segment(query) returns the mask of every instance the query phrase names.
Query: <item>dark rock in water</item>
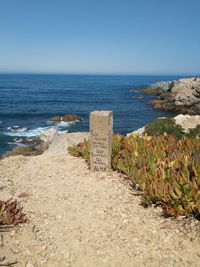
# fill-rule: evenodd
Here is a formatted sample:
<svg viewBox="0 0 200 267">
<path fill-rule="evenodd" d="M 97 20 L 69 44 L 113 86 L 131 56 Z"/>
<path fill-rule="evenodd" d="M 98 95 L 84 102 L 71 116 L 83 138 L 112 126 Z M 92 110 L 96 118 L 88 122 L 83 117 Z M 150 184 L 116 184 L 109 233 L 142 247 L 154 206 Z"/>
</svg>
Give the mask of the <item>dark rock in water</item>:
<svg viewBox="0 0 200 267">
<path fill-rule="evenodd" d="M 166 82 L 158 82 L 150 86 L 140 90 L 140 92 L 142 91 L 143 93 L 150 94 L 160 95 L 160 94 L 168 91 L 172 82 L 173 81 L 168 81 Z"/>
<path fill-rule="evenodd" d="M 81 121 L 81 119 L 78 115 L 72 114 L 68 115 L 66 115 L 62 117 L 62 120 L 65 122 L 80 121 Z"/>
<path fill-rule="evenodd" d="M 10 129 L 14 131 L 18 131 L 24 129 L 22 126 L 16 125 L 15 126 L 11 126 Z"/>
<path fill-rule="evenodd" d="M 144 98 L 144 96 L 134 96 L 131 98 L 140 100 Z"/>
<path fill-rule="evenodd" d="M 156 99 L 149 103 L 155 108 L 155 109 L 174 112 L 178 113 L 187 114 L 193 115 L 200 114 L 200 78 L 185 78 L 187 79 L 182 79 L 170 82 L 164 82 L 158 83 L 147 88 L 140 90 L 145 93 L 157 95 Z"/>
<path fill-rule="evenodd" d="M 55 117 L 54 115 L 51 119 L 51 121 L 56 122 L 61 122 L 62 121 L 62 117 L 57 115 Z"/>
<path fill-rule="evenodd" d="M 38 138 L 35 138 L 31 139 L 24 139 L 20 140 L 20 143 L 28 146 L 39 146 L 37 145 L 41 144 L 41 140 Z"/>
<path fill-rule="evenodd" d="M 69 114 L 62 116 L 57 115 L 52 117 L 51 120 L 52 121 L 58 123 L 62 121 L 66 122 L 81 121 L 81 119 L 78 115 L 72 114 L 67 115 Z"/>
</svg>

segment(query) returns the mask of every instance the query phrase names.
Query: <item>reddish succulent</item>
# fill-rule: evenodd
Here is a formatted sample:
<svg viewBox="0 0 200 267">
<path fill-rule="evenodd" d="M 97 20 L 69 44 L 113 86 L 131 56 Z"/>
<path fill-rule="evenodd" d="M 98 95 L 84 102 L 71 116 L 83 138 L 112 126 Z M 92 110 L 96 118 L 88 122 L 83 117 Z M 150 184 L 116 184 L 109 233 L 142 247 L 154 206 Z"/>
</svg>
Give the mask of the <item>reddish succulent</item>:
<svg viewBox="0 0 200 267">
<path fill-rule="evenodd" d="M 16 225 L 20 223 L 26 222 L 25 213 L 22 212 L 22 208 L 18 207 L 18 205 L 17 200 L 14 200 L 10 199 L 6 201 L 1 201 L 0 199 L 0 225 L 12 225 L 10 224 Z"/>
</svg>

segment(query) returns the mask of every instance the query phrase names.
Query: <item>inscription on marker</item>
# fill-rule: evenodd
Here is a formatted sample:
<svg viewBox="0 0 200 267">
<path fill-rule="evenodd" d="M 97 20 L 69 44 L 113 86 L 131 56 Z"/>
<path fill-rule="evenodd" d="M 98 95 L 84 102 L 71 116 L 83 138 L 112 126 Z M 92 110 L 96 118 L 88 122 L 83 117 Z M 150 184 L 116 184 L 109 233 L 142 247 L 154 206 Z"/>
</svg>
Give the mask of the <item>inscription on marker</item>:
<svg viewBox="0 0 200 267">
<path fill-rule="evenodd" d="M 94 171 L 107 172 L 111 170 L 111 160 L 112 144 L 113 122 L 113 116 L 112 111 L 94 111 L 90 113 L 90 138 L 91 142 L 90 155 L 90 161 L 91 171 Z"/>
</svg>

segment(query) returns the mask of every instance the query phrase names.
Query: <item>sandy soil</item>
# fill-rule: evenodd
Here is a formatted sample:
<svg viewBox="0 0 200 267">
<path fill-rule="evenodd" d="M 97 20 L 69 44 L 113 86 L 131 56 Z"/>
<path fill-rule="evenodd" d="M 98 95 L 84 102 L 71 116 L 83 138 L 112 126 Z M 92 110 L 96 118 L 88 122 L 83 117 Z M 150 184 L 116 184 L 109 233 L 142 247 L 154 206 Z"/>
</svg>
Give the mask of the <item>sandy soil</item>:
<svg viewBox="0 0 200 267">
<path fill-rule="evenodd" d="M 24 198 L 18 198 L 26 213 L 29 221 L 5 233 L 0 233 L 3 237 L 0 241 L 0 258 L 6 256 L 5 262 L 19 261 L 13 266 L 22 267 L 57 266 L 61 267 L 68 266 L 92 267 L 99 266 L 127 267 L 132 266 L 200 266 L 200 234 L 200 229 L 198 220 L 180 218 L 180 220 L 166 219 L 161 216 L 162 212 L 160 208 L 153 208 L 144 209 L 140 204 L 140 197 L 136 195 L 137 191 L 131 189 L 128 181 L 120 174 L 113 172 L 108 174 L 100 173 L 90 173 L 84 160 L 70 156 L 65 149 L 68 145 L 82 140 L 87 134 L 76 133 L 58 136 L 49 149 L 44 154 L 33 157 L 27 157 L 19 156 L 7 158 L 0 162 L 0 199 L 15 198 L 24 191 L 30 195 Z"/>
</svg>

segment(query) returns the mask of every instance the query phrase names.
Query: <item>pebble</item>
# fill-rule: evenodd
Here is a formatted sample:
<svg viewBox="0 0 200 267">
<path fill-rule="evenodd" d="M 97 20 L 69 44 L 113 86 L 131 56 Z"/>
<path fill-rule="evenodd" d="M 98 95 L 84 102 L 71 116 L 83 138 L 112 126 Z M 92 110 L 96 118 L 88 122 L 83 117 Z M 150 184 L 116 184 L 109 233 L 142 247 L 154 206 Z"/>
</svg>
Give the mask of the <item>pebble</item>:
<svg viewBox="0 0 200 267">
<path fill-rule="evenodd" d="M 11 230 L 13 231 L 10 231 L 10 236 L 13 237 L 14 237 L 16 233 L 15 230 Z"/>
<path fill-rule="evenodd" d="M 18 247 L 20 244 L 20 240 L 16 240 L 15 243 Z"/>
<path fill-rule="evenodd" d="M 45 245 L 41 247 L 42 252 L 43 251 L 46 251 L 47 249 L 47 245 Z"/>
</svg>

